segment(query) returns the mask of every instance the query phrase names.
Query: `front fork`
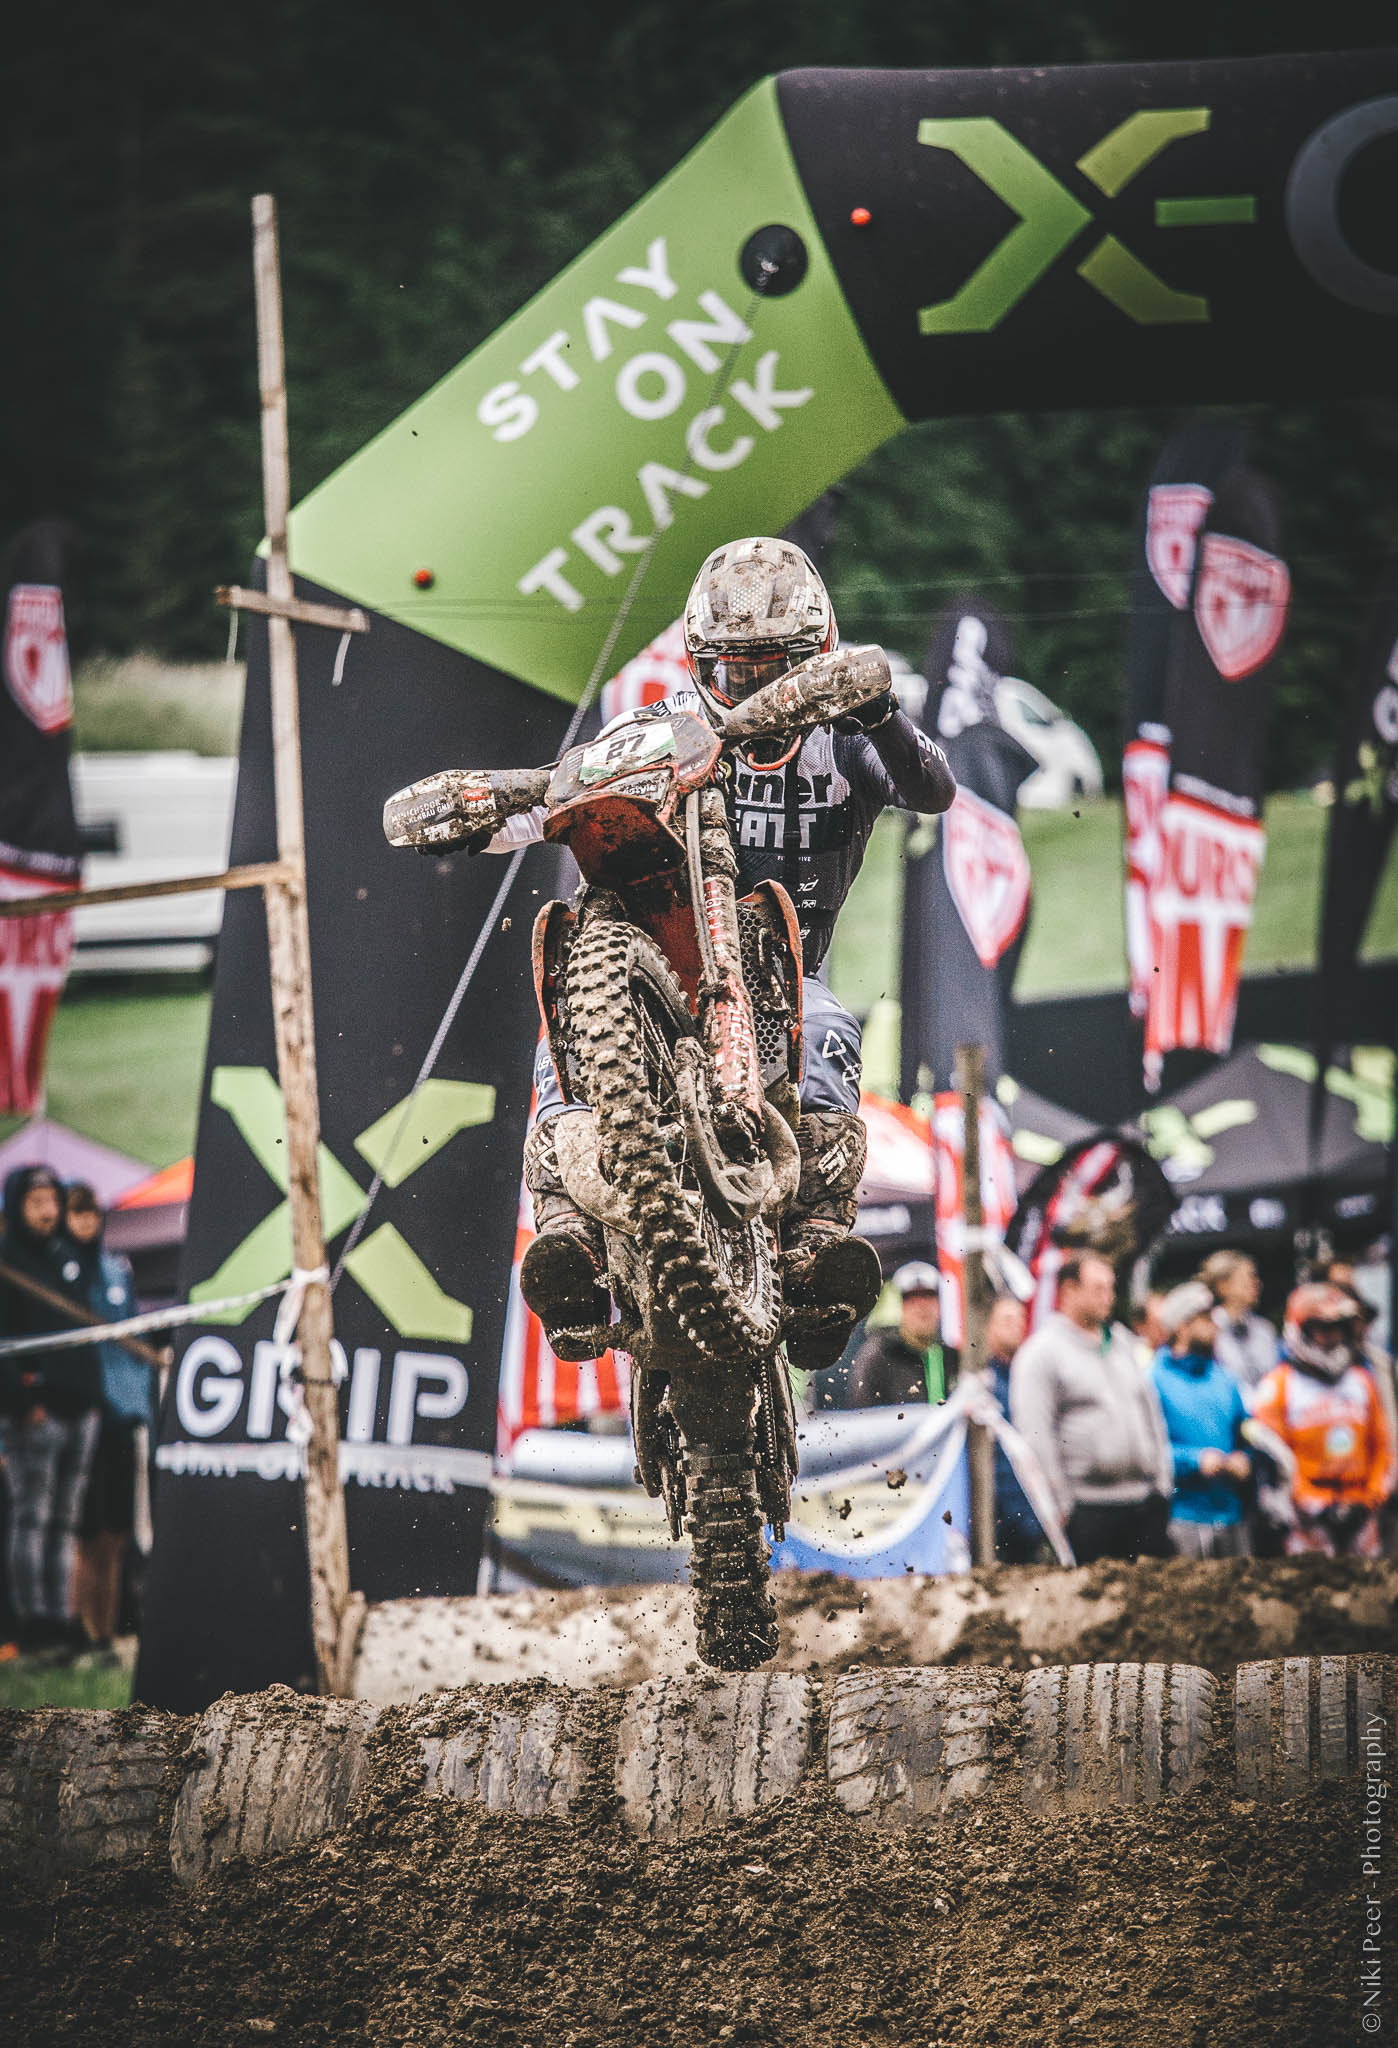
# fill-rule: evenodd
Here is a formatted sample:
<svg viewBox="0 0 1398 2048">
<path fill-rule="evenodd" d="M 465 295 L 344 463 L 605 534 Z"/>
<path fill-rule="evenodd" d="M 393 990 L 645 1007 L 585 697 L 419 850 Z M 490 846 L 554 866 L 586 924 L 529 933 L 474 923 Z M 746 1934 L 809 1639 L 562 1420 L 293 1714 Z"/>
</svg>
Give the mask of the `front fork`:
<svg viewBox="0 0 1398 2048">
<path fill-rule="evenodd" d="M 711 1061 L 713 1107 L 720 1127 L 740 1130 L 755 1149 L 762 1128 L 764 1097 L 752 1004 L 743 976 L 736 886 L 737 866 L 722 793 L 711 786 L 691 793 L 686 800 L 686 844 L 691 900 L 704 975 L 700 990 L 702 1026 Z"/>
</svg>

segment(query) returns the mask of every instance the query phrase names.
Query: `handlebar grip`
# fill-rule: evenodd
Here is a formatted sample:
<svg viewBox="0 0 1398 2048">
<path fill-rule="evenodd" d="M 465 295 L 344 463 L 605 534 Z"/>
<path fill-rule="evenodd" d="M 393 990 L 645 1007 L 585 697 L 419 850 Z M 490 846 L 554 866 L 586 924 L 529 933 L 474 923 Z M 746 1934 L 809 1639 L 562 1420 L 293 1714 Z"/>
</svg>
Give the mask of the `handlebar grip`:
<svg viewBox="0 0 1398 2048">
<path fill-rule="evenodd" d="M 740 739 L 786 734 L 849 716 L 889 691 L 893 683 L 887 655 L 877 645 L 859 645 L 814 655 L 774 683 L 767 684 L 725 714 L 724 739 Z"/>
<path fill-rule="evenodd" d="M 545 802 L 551 768 L 518 770 L 478 771 L 447 769 L 417 781 L 391 796 L 384 805 L 383 826 L 386 839 L 392 846 L 428 851 L 449 848 L 481 835 L 493 836 L 509 818 Z"/>
</svg>

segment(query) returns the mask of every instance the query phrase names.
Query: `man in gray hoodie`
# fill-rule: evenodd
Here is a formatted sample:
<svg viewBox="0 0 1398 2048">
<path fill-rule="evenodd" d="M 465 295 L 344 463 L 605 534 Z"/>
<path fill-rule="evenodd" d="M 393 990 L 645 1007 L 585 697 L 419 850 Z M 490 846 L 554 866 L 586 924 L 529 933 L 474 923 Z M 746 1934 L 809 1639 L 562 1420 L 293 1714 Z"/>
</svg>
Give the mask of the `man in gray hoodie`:
<svg viewBox="0 0 1398 2048">
<path fill-rule="evenodd" d="M 1086 1252 L 1066 1260 L 1060 1272 L 1058 1308 L 1022 1346 L 1014 1359 L 1010 1380 L 1011 1421 L 1038 1454 L 1065 1521 L 1070 1544 L 1080 1564 L 1102 1557 L 1169 1556 L 1171 1552 L 1166 1532 L 1173 1483 L 1171 1451 L 1158 1398 L 1127 1330 L 1110 1320 L 1115 1296 L 1115 1272 L 1106 1258 Z"/>
</svg>

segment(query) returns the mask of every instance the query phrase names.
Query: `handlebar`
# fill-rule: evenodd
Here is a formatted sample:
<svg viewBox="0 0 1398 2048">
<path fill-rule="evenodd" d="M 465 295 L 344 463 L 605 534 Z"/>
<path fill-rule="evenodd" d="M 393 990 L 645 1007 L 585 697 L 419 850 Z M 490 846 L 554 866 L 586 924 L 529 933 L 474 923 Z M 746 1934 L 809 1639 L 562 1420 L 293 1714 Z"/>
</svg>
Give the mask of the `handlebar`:
<svg viewBox="0 0 1398 2048">
<path fill-rule="evenodd" d="M 546 768 L 482 771 L 444 769 L 395 793 L 385 804 L 382 825 L 389 844 L 431 853 L 481 836 L 491 837 L 510 818 L 544 803 L 552 769 Z"/>
<path fill-rule="evenodd" d="M 850 715 L 888 692 L 893 683 L 887 655 L 877 645 L 860 645 L 817 654 L 774 682 L 767 684 L 725 713 L 723 735 L 725 741 L 787 735 Z"/>
</svg>

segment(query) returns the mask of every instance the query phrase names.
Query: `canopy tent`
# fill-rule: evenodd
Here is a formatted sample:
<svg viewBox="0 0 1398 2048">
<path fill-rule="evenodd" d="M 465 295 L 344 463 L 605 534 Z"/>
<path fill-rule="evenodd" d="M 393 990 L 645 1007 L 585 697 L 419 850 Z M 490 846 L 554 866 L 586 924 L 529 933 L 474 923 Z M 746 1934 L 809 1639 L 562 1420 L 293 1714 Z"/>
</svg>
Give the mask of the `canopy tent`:
<svg viewBox="0 0 1398 2048">
<path fill-rule="evenodd" d="M 150 1176 L 149 1166 L 45 1117 L 33 1118 L 0 1143 L 0 1182 L 18 1167 L 43 1164 L 65 1182 L 80 1181 L 91 1186 L 99 1202 L 107 1209 Z"/>
<path fill-rule="evenodd" d="M 932 1129 L 928 1119 L 914 1110 L 866 1091 L 859 1108 L 868 1130 L 868 1159 L 860 1186 L 857 1229 L 874 1243 L 887 1272 L 910 1256 L 934 1257 L 935 1229 Z M 1006 1076 L 996 1091 L 1009 1128 L 1017 1189 L 1021 1194 L 1043 1167 L 1055 1163 L 1066 1149 L 1092 1133 L 1093 1125 Z"/>
<path fill-rule="evenodd" d="M 1308 1123 L 1316 1057 L 1301 1046 L 1264 1043 L 1248 1045 L 1140 1117 L 1149 1144 L 1178 1198 L 1165 1238 L 1191 1248 L 1217 1240 L 1288 1243 L 1296 1230 L 1313 1222 L 1352 1236 L 1377 1235 L 1387 1226 L 1394 1126 L 1394 1054 L 1383 1047 L 1343 1049 L 1326 1071 L 1324 1116 L 1314 1174 L 1308 1152 Z"/>
</svg>

